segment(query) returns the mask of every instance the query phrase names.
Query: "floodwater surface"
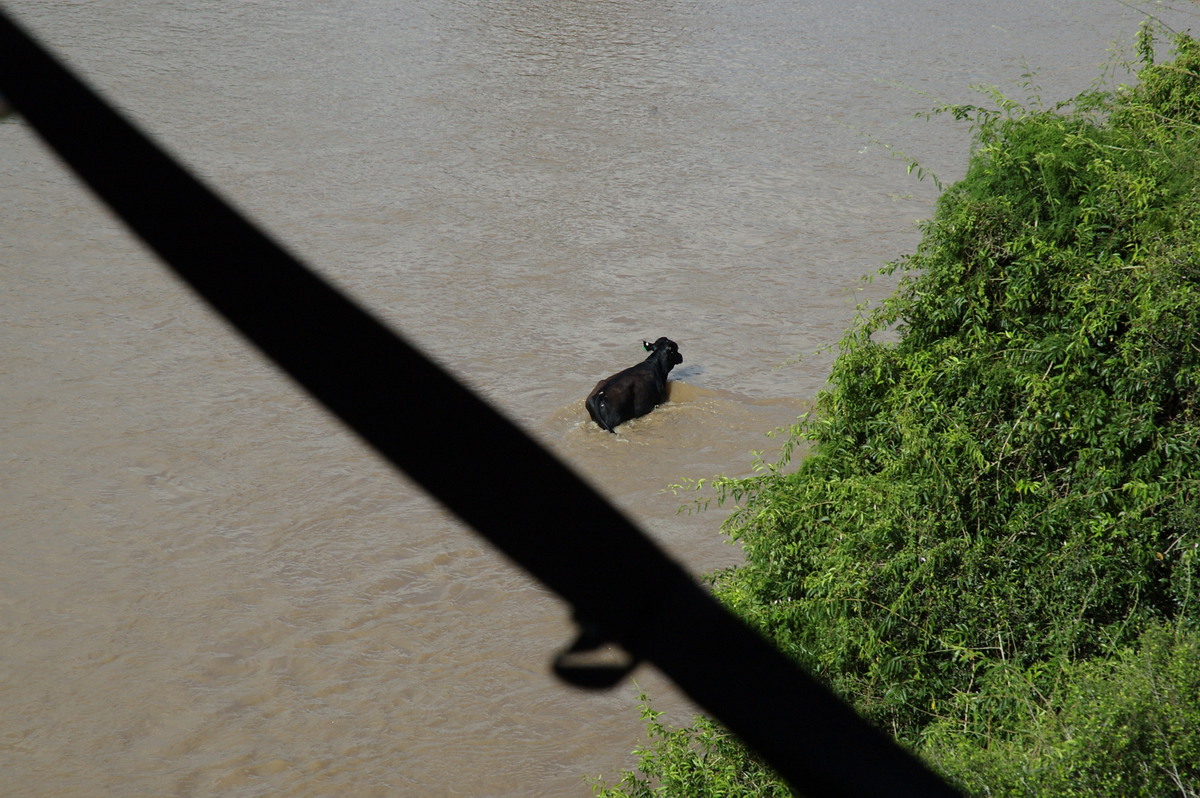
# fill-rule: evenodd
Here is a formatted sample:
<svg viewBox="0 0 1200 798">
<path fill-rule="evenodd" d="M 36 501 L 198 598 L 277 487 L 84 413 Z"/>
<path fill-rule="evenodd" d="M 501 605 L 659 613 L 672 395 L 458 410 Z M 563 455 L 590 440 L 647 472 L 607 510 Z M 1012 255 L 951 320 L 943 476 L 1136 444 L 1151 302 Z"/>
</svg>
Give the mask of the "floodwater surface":
<svg viewBox="0 0 1200 798">
<path fill-rule="evenodd" d="M 999 84 L 1016 96 L 1060 100 L 1089 86 L 1118 36 L 1129 42 L 1141 16 L 1117 2 L 877 3 L 677 0 L 450 0 L 236 3 L 8 0 L 11 11 L 123 110 L 282 242 L 475 388 L 580 471 L 696 575 L 739 562 L 718 529 L 729 508 L 677 514 L 694 497 L 669 485 L 752 471 L 756 450 L 773 460 L 780 441 L 766 436 L 800 416 L 825 382 L 834 346 L 861 304 L 885 296 L 892 283 L 860 279 L 916 246 L 915 221 L 931 215 L 936 187 L 907 173 L 905 156 L 949 182 L 963 173 L 970 143 L 966 127 L 913 117 L 941 102 L 975 102 L 970 83 Z M 0 540 L 0 770 L 4 795 L 586 796 L 589 776 L 617 777 L 642 735 L 633 680 L 605 693 L 581 693 L 554 682 L 547 665 L 574 635 L 568 609 L 388 468 L 212 317 L 69 176 L 17 116 L 0 123 L 0 407 Z M 673 338 L 683 354 L 669 404 L 609 435 L 588 421 L 582 400 L 597 380 L 642 359 L 641 340 Z M 696 709 L 646 666 L 632 677 L 676 723 Z M 572 520 L 539 514 L 540 485 L 531 481 L 518 498 L 545 536 L 572 535 Z M 1016 84 L 1035 67 L 1037 86 Z M 473 464 L 475 451 L 448 453 Z"/>
</svg>

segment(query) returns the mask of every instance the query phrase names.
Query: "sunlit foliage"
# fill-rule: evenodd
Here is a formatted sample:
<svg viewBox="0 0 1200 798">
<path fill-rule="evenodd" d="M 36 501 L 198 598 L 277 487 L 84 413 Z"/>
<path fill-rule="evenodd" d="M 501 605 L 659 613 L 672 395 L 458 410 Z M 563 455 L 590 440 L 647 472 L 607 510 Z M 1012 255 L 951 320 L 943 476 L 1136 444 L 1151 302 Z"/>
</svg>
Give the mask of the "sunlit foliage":
<svg viewBox="0 0 1200 798">
<path fill-rule="evenodd" d="M 916 252 L 888 267 L 905 275 L 897 292 L 848 331 L 817 409 L 792 429 L 790 445 L 812 446 L 795 469 L 784 461 L 746 480 L 718 480 L 719 497 L 739 505 L 725 530 L 746 549 L 746 565 L 714 575 L 715 590 L 723 602 L 823 680 L 868 718 L 928 758 L 970 793 L 982 795 L 1197 795 L 1200 789 L 1200 419 L 1200 43 L 1177 36 L 1173 61 L 1155 65 L 1149 35 L 1138 46 L 1143 62 L 1135 88 L 1085 95 L 1056 108 L 1026 108 L 993 92 L 992 106 L 941 109 L 975 125 L 976 143 L 966 178 L 944 191 Z M 746 754 L 722 754 L 712 724 L 660 736 L 641 752 L 641 769 L 605 795 L 685 795 L 664 778 L 701 742 L 704 767 L 738 769 Z"/>
</svg>

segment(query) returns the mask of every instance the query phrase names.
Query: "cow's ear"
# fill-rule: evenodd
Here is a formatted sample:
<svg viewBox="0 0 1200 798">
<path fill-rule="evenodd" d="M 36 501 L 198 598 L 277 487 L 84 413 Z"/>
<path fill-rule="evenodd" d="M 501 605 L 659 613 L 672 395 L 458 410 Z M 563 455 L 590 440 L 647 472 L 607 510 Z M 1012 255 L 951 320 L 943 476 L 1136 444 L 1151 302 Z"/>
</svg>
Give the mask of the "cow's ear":
<svg viewBox="0 0 1200 798">
<path fill-rule="evenodd" d="M 643 346 L 644 350 L 649 351 L 653 351 L 653 346 L 650 342 L 643 340 Z"/>
</svg>

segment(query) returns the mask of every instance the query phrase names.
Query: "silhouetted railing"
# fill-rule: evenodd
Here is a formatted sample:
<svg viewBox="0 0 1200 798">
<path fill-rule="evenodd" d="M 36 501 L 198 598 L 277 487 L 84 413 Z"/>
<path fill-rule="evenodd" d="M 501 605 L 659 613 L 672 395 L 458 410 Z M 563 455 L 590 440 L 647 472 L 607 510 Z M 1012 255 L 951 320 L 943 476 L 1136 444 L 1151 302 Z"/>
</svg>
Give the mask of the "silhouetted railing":
<svg viewBox="0 0 1200 798">
<path fill-rule="evenodd" d="M 583 631 L 574 651 L 615 641 L 633 656 L 630 665 L 618 668 L 578 668 L 561 655 L 554 670 L 570 682 L 592 687 L 614 684 L 638 659 L 655 664 L 710 713 L 759 752 L 788 781 L 809 796 L 948 796 L 956 794 L 914 758 L 870 725 L 708 596 L 681 567 L 576 475 L 495 410 L 368 313 L 314 274 L 230 207 L 126 121 L 0 11 L 0 91 L 42 138 L 173 270 L 250 341 L 356 433 L 501 550 L 572 604 Z"/>
</svg>

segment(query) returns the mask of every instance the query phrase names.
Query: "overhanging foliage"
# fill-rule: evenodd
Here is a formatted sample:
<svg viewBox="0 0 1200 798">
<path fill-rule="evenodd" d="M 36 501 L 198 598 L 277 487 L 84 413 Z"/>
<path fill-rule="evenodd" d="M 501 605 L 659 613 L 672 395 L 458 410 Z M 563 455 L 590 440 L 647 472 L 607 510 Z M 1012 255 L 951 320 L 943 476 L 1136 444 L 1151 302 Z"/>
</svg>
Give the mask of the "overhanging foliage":
<svg viewBox="0 0 1200 798">
<path fill-rule="evenodd" d="M 877 723 L 919 750 L 927 742 L 940 767 L 983 794 L 977 764 L 999 750 L 1007 763 L 1030 761 L 1028 745 L 1059 746 L 1049 757 L 1152 773 L 1125 795 L 1200 789 L 1200 694 L 1181 692 L 1162 723 L 1189 730 L 1168 766 L 1129 764 L 1164 756 L 1145 738 L 1092 735 L 1092 742 L 1044 733 L 1051 719 L 1120 710 L 1113 680 L 1137 678 L 1131 652 L 1195 651 L 1197 643 L 1200 518 L 1200 43 L 1178 36 L 1174 61 L 1154 66 L 1148 34 L 1141 37 L 1143 64 L 1136 88 L 1080 96 L 1070 106 L 1031 110 L 1003 100 L 998 109 L 944 108 L 977 126 L 977 145 L 966 177 L 943 193 L 916 252 L 889 267 L 905 274 L 899 291 L 848 331 L 817 409 L 792 429 L 788 447 L 804 441 L 813 449 L 793 471 L 783 462 L 747 480 L 718 480 L 719 494 L 740 504 L 725 530 L 745 547 L 746 564 L 714 576 L 717 596 Z M 1015 778 L 990 769 L 1009 794 L 1037 794 L 1052 783 L 1023 765 Z M 1194 684 L 1199 667 L 1160 668 L 1165 685 Z M 880 331 L 899 330 L 899 343 L 881 342 Z"/>
</svg>

